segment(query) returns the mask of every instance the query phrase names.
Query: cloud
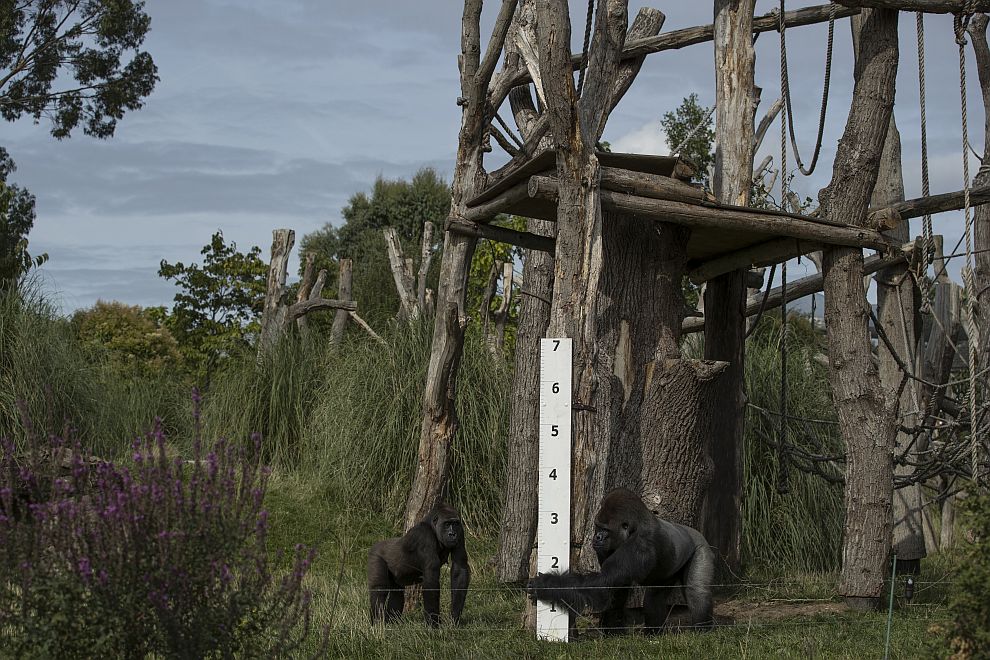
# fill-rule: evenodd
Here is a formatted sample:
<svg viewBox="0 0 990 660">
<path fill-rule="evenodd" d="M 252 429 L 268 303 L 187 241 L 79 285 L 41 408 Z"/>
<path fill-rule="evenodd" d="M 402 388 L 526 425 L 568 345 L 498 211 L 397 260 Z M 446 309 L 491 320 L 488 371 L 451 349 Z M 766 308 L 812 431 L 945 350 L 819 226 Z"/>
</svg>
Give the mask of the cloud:
<svg viewBox="0 0 990 660">
<path fill-rule="evenodd" d="M 632 131 L 624 134 L 611 143 L 613 151 L 629 153 L 667 155 L 669 151 L 666 135 L 658 121 L 651 121 Z"/>
</svg>

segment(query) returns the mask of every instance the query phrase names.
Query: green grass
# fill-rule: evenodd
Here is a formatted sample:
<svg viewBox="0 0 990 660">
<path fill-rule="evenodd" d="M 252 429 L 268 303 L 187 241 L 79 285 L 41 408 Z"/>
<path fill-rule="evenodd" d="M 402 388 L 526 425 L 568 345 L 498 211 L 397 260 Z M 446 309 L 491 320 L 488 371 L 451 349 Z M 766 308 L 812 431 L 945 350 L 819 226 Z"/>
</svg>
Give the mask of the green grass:
<svg viewBox="0 0 990 660">
<path fill-rule="evenodd" d="M 682 658 L 849 658 L 882 657 L 887 613 L 846 612 L 788 616 L 778 620 L 747 621 L 740 615 L 733 623 L 706 634 L 686 633 L 647 638 L 637 634 L 602 640 L 588 639 L 564 645 L 538 641 L 520 625 L 525 603 L 523 591 L 498 584 L 488 560 L 496 550 L 492 539 L 470 534 L 467 539 L 473 579 L 462 626 L 427 630 L 420 611 L 405 614 L 400 622 L 386 628 L 370 625 L 367 612 L 366 553 L 375 541 L 399 533 L 389 516 L 377 515 L 357 508 L 339 509 L 310 481 L 295 474 L 276 471 L 267 501 L 271 514 L 271 547 L 286 547 L 298 542 L 318 544 L 320 551 L 307 584 L 314 594 L 314 622 L 329 629 L 328 653 L 332 657 L 363 658 L 494 658 L 513 657 L 622 658 L 659 657 Z M 944 581 L 947 565 L 937 558 L 926 561 L 913 604 L 900 603 L 894 614 L 891 638 L 891 658 L 915 657 L 935 639 L 928 626 L 945 620 L 944 585 L 925 585 Z M 831 601 L 838 576 L 833 573 L 779 573 L 745 576 L 744 585 L 719 595 L 719 600 L 741 601 L 743 613 L 751 602 L 754 608 Z M 443 579 L 445 590 L 450 580 L 445 568 Z"/>
</svg>

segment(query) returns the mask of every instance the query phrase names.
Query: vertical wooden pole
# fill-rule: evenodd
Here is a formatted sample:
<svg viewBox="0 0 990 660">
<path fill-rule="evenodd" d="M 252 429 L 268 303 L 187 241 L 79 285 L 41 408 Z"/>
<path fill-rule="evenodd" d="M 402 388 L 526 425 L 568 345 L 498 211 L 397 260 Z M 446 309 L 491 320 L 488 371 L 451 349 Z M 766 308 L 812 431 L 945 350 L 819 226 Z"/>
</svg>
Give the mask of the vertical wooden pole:
<svg viewBox="0 0 990 660">
<path fill-rule="evenodd" d="M 729 366 L 718 381 L 716 398 L 719 414 L 712 412 L 713 422 L 711 445 L 714 473 L 703 510 L 701 526 L 705 536 L 731 571 L 738 572 L 740 561 L 742 519 L 741 510 L 743 439 L 745 413 L 744 368 L 746 321 L 745 309 L 746 301 L 745 270 L 741 269 L 708 281 L 705 293 L 705 359 L 729 362 Z M 716 152 L 713 184 L 716 197 L 722 203 L 744 206 L 749 204 L 753 173 L 754 120 L 755 108 L 754 77 L 755 55 L 752 39 L 752 23 L 755 0 L 716 0 L 714 7 L 714 41 L 716 84 Z"/>
<path fill-rule="evenodd" d="M 338 299 L 346 301 L 352 300 L 352 260 L 348 258 L 341 258 L 339 262 L 338 291 Z M 348 311 L 342 310 L 337 310 L 331 328 L 331 334 L 330 341 L 331 345 L 338 346 L 342 343 L 344 333 L 349 315 Z"/>
<path fill-rule="evenodd" d="M 290 229 L 274 229 L 269 271 L 259 339 L 259 353 L 263 353 L 276 343 L 284 329 L 286 316 L 285 285 L 287 275 L 288 261 L 294 242 L 294 231 Z"/>
</svg>

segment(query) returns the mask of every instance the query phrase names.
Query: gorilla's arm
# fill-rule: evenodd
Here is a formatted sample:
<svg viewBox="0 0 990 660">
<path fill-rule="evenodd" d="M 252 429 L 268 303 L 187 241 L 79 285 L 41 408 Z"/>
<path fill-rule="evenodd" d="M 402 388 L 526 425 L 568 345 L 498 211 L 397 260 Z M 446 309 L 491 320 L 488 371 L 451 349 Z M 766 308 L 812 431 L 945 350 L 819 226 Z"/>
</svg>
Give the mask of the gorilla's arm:
<svg viewBox="0 0 990 660">
<path fill-rule="evenodd" d="M 454 623 L 459 623 L 460 617 L 463 610 L 470 580 L 470 572 L 466 550 L 462 545 L 454 550 L 450 555 L 451 569 L 451 617 Z"/>
<path fill-rule="evenodd" d="M 602 611 L 609 608 L 615 589 L 629 587 L 635 582 L 640 582 L 648 576 L 657 562 L 656 542 L 648 530 L 643 530 L 632 537 L 605 560 L 599 573 L 578 574 L 569 572 L 562 574 L 553 573 L 541 574 L 530 580 L 527 589 L 530 596 L 536 600 L 558 603 L 576 611 L 587 609 L 594 611 Z"/>
<path fill-rule="evenodd" d="M 440 570 L 441 564 L 435 557 L 424 566 L 422 587 L 425 618 L 427 625 L 434 627 L 439 626 L 440 620 Z"/>
</svg>

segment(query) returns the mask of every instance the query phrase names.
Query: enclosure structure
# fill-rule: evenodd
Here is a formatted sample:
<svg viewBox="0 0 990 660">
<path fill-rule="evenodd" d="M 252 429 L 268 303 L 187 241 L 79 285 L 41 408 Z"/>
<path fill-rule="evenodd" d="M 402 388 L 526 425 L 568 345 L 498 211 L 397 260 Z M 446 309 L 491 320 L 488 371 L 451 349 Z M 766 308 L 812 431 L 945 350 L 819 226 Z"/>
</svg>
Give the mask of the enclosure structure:
<svg viewBox="0 0 990 660">
<path fill-rule="evenodd" d="M 990 9 L 990 2 L 851 0 L 754 18 L 754 0 L 715 0 L 713 24 L 659 35 L 665 17 L 657 10 L 643 9 L 629 26 L 625 0 L 590 1 L 584 53 L 570 53 L 571 22 L 567 0 L 503 0 L 485 52 L 480 37 L 481 0 L 465 0 L 460 58 L 462 118 L 436 305 L 434 339 L 426 383 L 418 465 L 406 512 L 406 526 L 414 525 L 444 492 L 457 429 L 456 378 L 466 325 L 465 294 L 468 268 L 478 238 L 508 242 L 528 249 L 523 278 L 528 290 L 521 303 L 505 520 L 496 565 L 501 577 L 511 582 L 528 574 L 535 519 L 535 345 L 540 335 L 575 340 L 572 532 L 575 565 L 592 561 L 584 547 L 595 510 L 607 488 L 627 485 L 663 516 L 702 528 L 730 567 L 739 562 L 744 345 L 750 268 L 820 251 L 820 281 L 797 283 L 804 296 L 819 285 L 825 291 L 830 380 L 846 448 L 846 529 L 841 593 L 855 603 L 872 604 L 878 599 L 891 542 L 894 446 L 903 381 L 890 386 L 873 359 L 863 275 L 871 269 L 902 269 L 918 259 L 913 243 L 891 232 L 912 215 L 983 201 L 968 187 L 947 202 L 928 197 L 910 203 L 873 193 L 881 171 L 889 161 L 897 54 L 897 10 L 972 11 Z M 748 207 L 758 129 L 754 120 L 759 95 L 753 83 L 753 34 L 853 16 L 858 16 L 853 99 L 829 184 L 821 193 L 815 217 Z M 601 152 L 597 147 L 609 115 L 633 81 L 647 54 L 714 41 L 717 146 L 712 195 L 691 184 L 692 166 L 679 158 Z M 707 284 L 703 324 L 686 309 L 680 284 L 685 276 Z M 681 334 L 704 327 L 705 360 L 681 355 Z M 511 163 L 489 174 L 482 164 L 492 138 L 511 155 Z M 489 224 L 500 212 L 531 218 L 524 233 Z M 498 113 L 508 100 L 519 137 Z M 914 370 L 889 346 L 907 380 Z M 863 248 L 877 250 L 877 256 L 864 261 Z M 790 292 L 780 290 L 775 300 L 786 303 Z M 769 291 L 758 308 L 768 310 Z"/>
</svg>

